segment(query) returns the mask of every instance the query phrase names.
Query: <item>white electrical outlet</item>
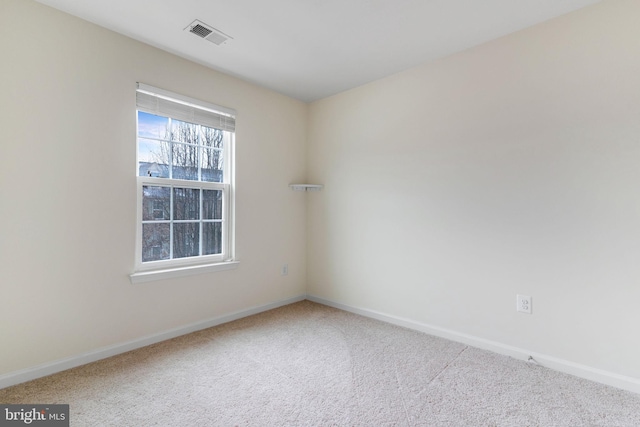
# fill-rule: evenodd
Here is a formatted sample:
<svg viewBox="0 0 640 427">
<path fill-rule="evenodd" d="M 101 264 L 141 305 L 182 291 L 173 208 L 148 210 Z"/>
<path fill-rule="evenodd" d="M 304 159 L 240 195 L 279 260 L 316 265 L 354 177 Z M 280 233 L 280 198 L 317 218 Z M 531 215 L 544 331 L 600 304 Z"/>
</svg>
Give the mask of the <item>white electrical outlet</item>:
<svg viewBox="0 0 640 427">
<path fill-rule="evenodd" d="M 530 296 L 522 295 L 517 295 L 517 311 L 520 312 L 531 314 L 532 312 L 532 300 Z"/>
<path fill-rule="evenodd" d="M 283 264 L 282 268 L 281 269 L 281 275 L 284 276 L 288 275 L 288 264 Z"/>
</svg>

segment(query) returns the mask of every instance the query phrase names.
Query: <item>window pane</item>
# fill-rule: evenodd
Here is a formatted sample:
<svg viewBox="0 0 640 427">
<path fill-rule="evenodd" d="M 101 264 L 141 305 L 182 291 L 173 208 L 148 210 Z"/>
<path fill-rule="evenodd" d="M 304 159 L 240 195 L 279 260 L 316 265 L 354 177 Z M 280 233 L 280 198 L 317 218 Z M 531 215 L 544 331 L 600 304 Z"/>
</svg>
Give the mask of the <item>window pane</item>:
<svg viewBox="0 0 640 427">
<path fill-rule="evenodd" d="M 155 138 L 166 139 L 169 119 L 166 117 L 159 116 L 140 111 L 138 111 L 138 136 L 141 137 Z"/>
<path fill-rule="evenodd" d="M 174 220 L 198 220 L 200 217 L 200 189 L 182 188 L 174 188 Z"/>
<path fill-rule="evenodd" d="M 222 219 L 222 200 L 223 194 L 222 190 L 203 190 L 203 219 Z"/>
<path fill-rule="evenodd" d="M 201 169 L 202 167 L 202 181 L 215 182 L 223 182 L 223 152 L 225 136 L 225 132 L 221 130 L 202 126 L 201 129 L 200 143 L 203 147 Z"/>
<path fill-rule="evenodd" d="M 224 148 L 224 140 L 225 132 L 221 130 L 208 127 L 204 126 L 201 126 L 201 131 L 200 136 L 201 140 L 200 144 L 208 148 L 215 148 L 220 149 Z"/>
<path fill-rule="evenodd" d="M 148 176 L 169 178 L 169 143 L 140 138 L 138 140 L 138 151 L 139 171 L 138 176 Z"/>
<path fill-rule="evenodd" d="M 155 221 L 170 220 L 170 187 L 148 186 L 143 186 L 143 216 L 142 214 L 143 221 Z"/>
<path fill-rule="evenodd" d="M 153 224 L 142 224 L 142 261 L 144 262 L 169 259 L 170 253 L 169 245 L 170 239 L 170 224 L 166 223 Z"/>
<path fill-rule="evenodd" d="M 199 223 L 179 223 L 174 225 L 174 235 L 173 233 L 174 241 L 173 252 L 174 258 L 179 258 L 197 256 L 199 255 Z"/>
<path fill-rule="evenodd" d="M 172 120 L 170 136 L 168 139 L 172 141 L 181 142 L 191 144 L 198 144 L 198 130 L 200 126 L 194 124 L 181 121 L 177 120 Z"/>
<path fill-rule="evenodd" d="M 202 171 L 202 181 L 215 182 L 223 182 L 224 177 L 223 174 L 223 151 L 216 149 L 203 148 L 202 155 L 202 161 L 201 165 Z"/>
<path fill-rule="evenodd" d="M 222 222 L 207 222 L 203 224 L 203 255 L 218 254 L 222 253 Z"/>
<path fill-rule="evenodd" d="M 198 155 L 199 147 L 194 145 L 174 143 L 172 146 L 172 154 L 173 178 L 175 179 L 198 180 Z"/>
</svg>

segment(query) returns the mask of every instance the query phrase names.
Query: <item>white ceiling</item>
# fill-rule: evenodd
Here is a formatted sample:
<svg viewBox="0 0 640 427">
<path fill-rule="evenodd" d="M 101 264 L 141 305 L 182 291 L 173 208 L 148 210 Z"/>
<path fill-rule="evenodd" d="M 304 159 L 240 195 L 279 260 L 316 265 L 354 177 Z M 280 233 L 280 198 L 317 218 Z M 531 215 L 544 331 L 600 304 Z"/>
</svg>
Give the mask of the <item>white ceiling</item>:
<svg viewBox="0 0 640 427">
<path fill-rule="evenodd" d="M 313 101 L 369 82 L 429 61 L 452 54 L 602 0 L 37 0 L 40 2 L 196 62 L 304 101 Z M 218 46 L 183 30 L 196 18 L 234 38 L 223 45 Z"/>
</svg>

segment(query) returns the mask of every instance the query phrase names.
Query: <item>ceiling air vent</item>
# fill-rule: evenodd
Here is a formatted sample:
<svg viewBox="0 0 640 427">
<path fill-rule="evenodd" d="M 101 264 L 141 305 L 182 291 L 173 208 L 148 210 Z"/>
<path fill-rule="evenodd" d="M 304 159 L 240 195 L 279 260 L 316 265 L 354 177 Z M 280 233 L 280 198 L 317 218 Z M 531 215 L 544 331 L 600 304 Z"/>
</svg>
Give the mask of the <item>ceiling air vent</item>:
<svg viewBox="0 0 640 427">
<path fill-rule="evenodd" d="M 198 20 L 194 20 L 185 30 L 198 36 L 217 45 L 221 45 L 228 41 L 231 37 L 212 27 Z"/>
</svg>

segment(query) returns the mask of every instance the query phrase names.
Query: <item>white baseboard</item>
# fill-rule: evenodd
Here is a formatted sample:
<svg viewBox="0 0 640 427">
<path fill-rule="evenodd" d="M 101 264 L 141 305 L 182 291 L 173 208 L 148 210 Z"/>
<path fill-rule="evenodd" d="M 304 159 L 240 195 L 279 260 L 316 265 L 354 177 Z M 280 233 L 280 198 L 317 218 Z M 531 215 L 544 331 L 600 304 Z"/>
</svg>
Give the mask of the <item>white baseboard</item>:
<svg viewBox="0 0 640 427">
<path fill-rule="evenodd" d="M 554 370 L 640 394 L 640 379 L 621 375 L 538 353 L 454 331 L 367 309 L 350 306 L 312 295 L 301 295 L 295 297 L 240 311 L 184 326 L 119 344 L 33 367 L 0 375 L 0 389 L 53 374 L 173 338 L 256 314 L 307 299 L 314 302 L 411 329 L 526 361 L 531 357 L 540 365 Z"/>
<path fill-rule="evenodd" d="M 640 379 L 621 375 L 550 356 L 531 352 L 525 349 L 519 348 L 427 324 L 418 322 L 408 319 L 386 314 L 372 310 L 355 307 L 339 303 L 319 297 L 308 295 L 306 299 L 314 302 L 382 321 L 415 330 L 475 347 L 527 361 L 531 357 L 540 365 L 558 371 L 625 390 L 640 394 Z"/>
<path fill-rule="evenodd" d="M 0 389 L 53 374 L 143 347 L 190 333 L 236 320 L 306 299 L 306 295 L 302 295 L 291 298 L 213 318 L 137 339 L 116 345 L 106 347 L 93 351 L 25 369 L 0 375 Z"/>
</svg>

